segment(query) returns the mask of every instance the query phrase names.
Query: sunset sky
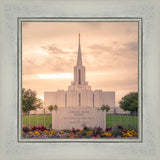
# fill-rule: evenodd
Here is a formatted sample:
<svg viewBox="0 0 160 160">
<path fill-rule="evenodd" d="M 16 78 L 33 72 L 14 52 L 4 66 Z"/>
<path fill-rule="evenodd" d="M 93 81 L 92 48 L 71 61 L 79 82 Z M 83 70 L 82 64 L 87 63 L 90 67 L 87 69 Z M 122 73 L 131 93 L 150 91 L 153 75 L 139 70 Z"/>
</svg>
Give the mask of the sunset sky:
<svg viewBox="0 0 160 160">
<path fill-rule="evenodd" d="M 104 91 L 115 91 L 116 95 L 116 106 L 119 106 L 119 102 L 124 95 L 130 92 L 137 91 L 138 89 L 138 22 L 23 22 L 22 29 L 22 84 L 23 88 L 30 89 L 37 91 L 37 96 L 43 99 L 44 90 L 45 91 L 67 90 L 67 88 L 73 80 L 73 68 L 76 64 L 78 47 L 78 34 L 81 33 L 81 47 L 83 64 L 86 68 L 86 79 L 93 90 L 97 89 L 101 89 Z"/>
</svg>

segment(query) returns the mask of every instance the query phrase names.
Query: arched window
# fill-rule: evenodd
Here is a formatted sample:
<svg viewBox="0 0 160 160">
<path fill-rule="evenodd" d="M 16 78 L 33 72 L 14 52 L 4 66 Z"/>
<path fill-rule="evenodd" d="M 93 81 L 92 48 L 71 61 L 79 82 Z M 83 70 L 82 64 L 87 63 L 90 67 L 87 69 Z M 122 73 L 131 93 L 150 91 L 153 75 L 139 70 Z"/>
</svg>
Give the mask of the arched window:
<svg viewBox="0 0 160 160">
<path fill-rule="evenodd" d="M 81 94 L 79 92 L 79 108 L 81 105 Z"/>
<path fill-rule="evenodd" d="M 79 68 L 79 82 L 77 83 L 81 84 L 81 70 Z"/>
<path fill-rule="evenodd" d="M 65 94 L 65 107 L 67 107 L 67 94 Z"/>
<path fill-rule="evenodd" d="M 93 95 L 93 108 L 94 106 L 94 93 Z"/>
</svg>

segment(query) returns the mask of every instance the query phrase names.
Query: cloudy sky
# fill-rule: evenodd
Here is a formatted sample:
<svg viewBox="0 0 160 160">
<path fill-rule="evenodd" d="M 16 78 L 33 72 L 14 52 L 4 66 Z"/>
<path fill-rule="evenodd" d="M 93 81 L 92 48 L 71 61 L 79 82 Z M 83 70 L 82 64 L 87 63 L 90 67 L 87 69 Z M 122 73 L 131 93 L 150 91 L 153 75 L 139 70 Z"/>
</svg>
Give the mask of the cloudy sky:
<svg viewBox="0 0 160 160">
<path fill-rule="evenodd" d="M 23 22 L 22 29 L 22 82 L 23 88 L 30 89 L 37 91 L 37 96 L 43 99 L 43 91 L 55 91 L 60 89 L 67 90 L 68 87 L 73 79 L 73 68 L 76 64 L 78 45 L 78 34 L 81 33 L 81 47 L 83 64 L 86 68 L 86 79 L 92 87 L 93 90 L 97 89 L 101 89 L 105 91 L 116 91 L 116 106 L 118 106 L 121 98 L 127 93 L 138 90 L 138 22 Z"/>
</svg>

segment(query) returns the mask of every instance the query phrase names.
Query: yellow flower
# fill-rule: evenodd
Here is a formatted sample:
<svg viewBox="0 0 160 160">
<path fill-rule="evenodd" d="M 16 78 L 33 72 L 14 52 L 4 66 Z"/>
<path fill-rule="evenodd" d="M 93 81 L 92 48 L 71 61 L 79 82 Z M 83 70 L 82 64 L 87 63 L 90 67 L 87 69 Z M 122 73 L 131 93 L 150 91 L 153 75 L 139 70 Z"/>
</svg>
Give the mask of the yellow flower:
<svg viewBox="0 0 160 160">
<path fill-rule="evenodd" d="M 33 134 L 33 132 L 28 132 L 28 134 Z"/>
<path fill-rule="evenodd" d="M 51 133 L 47 130 L 44 130 L 44 134 L 45 132 L 47 136 L 48 135 Z"/>
<path fill-rule="evenodd" d="M 103 133 L 104 136 L 109 137 L 111 136 L 111 132 L 107 132 Z"/>
<path fill-rule="evenodd" d="M 69 130 L 64 131 L 67 133 L 71 133 L 73 131 Z"/>
<path fill-rule="evenodd" d="M 53 130 L 50 132 L 52 133 L 50 134 L 55 136 L 57 134 L 57 130 Z"/>
<path fill-rule="evenodd" d="M 72 134 L 68 134 L 67 137 L 69 138 L 73 138 L 73 135 Z"/>
<path fill-rule="evenodd" d="M 22 136 L 26 135 L 25 134 L 23 130 L 22 132 Z"/>
<path fill-rule="evenodd" d="M 34 134 L 39 136 L 40 134 L 37 130 Z"/>
<path fill-rule="evenodd" d="M 133 135 L 132 132 L 128 131 L 130 132 L 127 132 L 127 136 L 130 137 L 134 136 Z"/>
<path fill-rule="evenodd" d="M 61 131 L 58 133 L 63 134 L 64 134 L 64 131 Z"/>
<path fill-rule="evenodd" d="M 93 132 L 94 131 L 89 131 L 88 130 L 87 135 L 91 136 Z"/>
<path fill-rule="evenodd" d="M 126 133 L 127 132 L 122 132 L 122 137 L 127 138 L 128 136 L 128 132 Z"/>
</svg>

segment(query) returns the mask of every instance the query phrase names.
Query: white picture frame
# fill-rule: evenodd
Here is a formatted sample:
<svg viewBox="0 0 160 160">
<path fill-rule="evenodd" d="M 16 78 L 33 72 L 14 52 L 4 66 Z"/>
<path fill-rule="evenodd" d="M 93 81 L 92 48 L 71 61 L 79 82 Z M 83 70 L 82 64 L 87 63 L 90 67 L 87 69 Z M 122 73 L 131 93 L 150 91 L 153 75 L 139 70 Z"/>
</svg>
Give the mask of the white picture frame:
<svg viewBox="0 0 160 160">
<path fill-rule="evenodd" d="M 121 143 L 126 142 L 142 142 L 143 137 L 142 132 L 143 128 L 142 113 L 143 109 L 142 102 L 142 94 L 143 90 L 142 83 L 142 74 L 141 76 L 142 70 L 142 65 L 141 67 L 142 61 L 142 33 L 142 24 L 143 26 L 142 18 L 138 17 L 117 17 L 119 18 L 113 17 L 101 17 L 97 18 L 91 17 L 84 17 L 86 18 L 80 17 L 77 18 L 73 17 L 64 17 L 66 18 L 58 17 L 47 17 L 45 18 L 41 17 L 37 18 L 31 17 L 18 17 L 17 21 L 18 29 L 18 34 L 17 32 L 18 41 L 17 45 L 18 51 L 18 80 L 18 86 L 19 84 L 18 91 L 19 98 L 18 111 L 19 115 L 18 116 L 18 141 L 21 142 L 31 142 L 29 143 L 36 142 L 43 143 L 43 142 L 47 143 L 52 143 L 57 142 L 61 143 L 62 142 L 82 142 L 95 143 L 100 142 L 102 143 L 117 142 Z M 22 35 L 22 31 L 23 23 L 27 23 L 32 22 L 68 22 L 66 23 L 73 22 L 109 22 L 137 22 L 138 30 L 137 36 L 138 38 L 138 52 L 137 61 L 139 61 L 137 68 L 138 68 L 138 75 L 137 75 L 139 83 L 137 87 L 138 93 L 139 95 L 138 100 L 139 98 L 138 117 L 138 137 L 133 139 L 120 139 L 116 138 L 108 139 L 101 138 L 97 139 L 81 139 L 83 138 L 77 139 L 53 139 L 55 138 L 49 139 L 37 139 L 31 138 L 33 139 L 28 139 L 22 138 L 21 134 L 22 128 L 22 111 L 21 109 L 22 103 L 21 99 L 22 95 L 21 91 L 23 86 L 22 81 L 23 77 L 22 72 L 23 61 L 22 60 L 23 55 L 22 50 L 22 39 L 23 39 Z"/>
<path fill-rule="evenodd" d="M 159 17 L 160 13 L 159 8 L 160 3 L 155 0 L 151 2 L 147 1 L 112 1 L 87 1 L 85 2 L 68 0 L 67 2 L 63 1 L 45 1 L 47 2 L 39 1 L 27 2 L 15 0 L 15 1 L 8 0 L 6 1 L 2 1 L 1 6 L 1 27 L 0 31 L 1 39 L 1 73 L 1 81 L 0 85 L 1 89 L 1 119 L 0 123 L 1 129 L 0 139 L 1 147 L 0 151 L 2 159 L 47 159 L 148 159 L 158 159 L 160 155 L 158 151 L 160 145 L 159 128 L 159 89 L 159 42 L 160 44 L 159 29 L 160 21 Z M 141 73 L 143 86 L 143 95 L 142 99 L 143 103 L 143 111 L 142 115 L 143 125 L 143 138 L 140 143 L 129 142 L 131 143 L 126 142 L 122 143 L 118 142 L 114 143 L 103 143 L 99 142 L 95 143 L 83 143 L 79 142 L 73 143 L 69 142 L 65 143 L 47 143 L 34 143 L 20 142 L 17 136 L 18 134 L 18 127 L 19 114 L 17 108 L 20 99 L 18 93 L 18 86 L 20 82 L 17 75 L 18 75 L 20 71 L 17 66 L 19 58 L 17 52 L 17 44 L 18 40 L 17 33 L 17 18 L 19 17 L 79 17 L 83 18 L 88 17 L 100 18 L 105 17 L 138 17 L 142 18 L 143 24 L 143 51 L 142 64 L 143 72 Z"/>
</svg>

